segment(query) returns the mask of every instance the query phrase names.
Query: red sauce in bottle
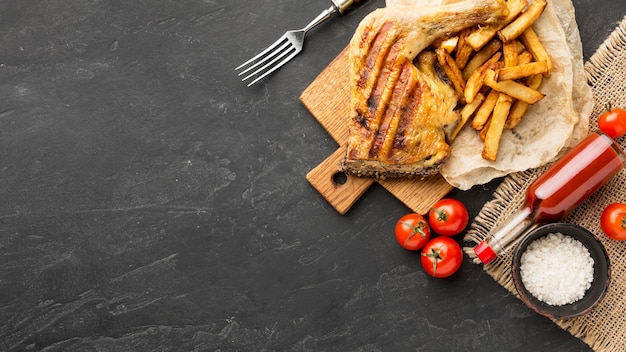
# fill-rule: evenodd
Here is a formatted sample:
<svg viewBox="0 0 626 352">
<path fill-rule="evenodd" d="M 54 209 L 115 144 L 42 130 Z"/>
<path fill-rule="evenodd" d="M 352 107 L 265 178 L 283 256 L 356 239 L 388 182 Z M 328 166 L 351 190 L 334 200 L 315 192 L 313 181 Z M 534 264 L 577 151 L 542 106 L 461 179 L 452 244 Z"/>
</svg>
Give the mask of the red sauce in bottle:
<svg viewBox="0 0 626 352">
<path fill-rule="evenodd" d="M 506 221 L 492 232 L 492 234 L 474 248 L 474 252 L 484 264 L 491 262 L 500 253 L 506 251 L 531 225 L 558 221 L 567 215 L 600 187 L 624 168 L 626 161 L 626 155 L 614 141 L 606 135 L 598 133 L 592 133 L 573 148 L 532 183 L 527 190 L 524 205 Z"/>
<path fill-rule="evenodd" d="M 526 204 L 534 210 L 536 222 L 541 223 L 560 220 L 568 214 L 578 205 L 596 191 L 607 181 L 617 174 L 624 166 L 624 155 L 615 150 L 615 143 L 608 136 L 592 133 L 572 149 L 530 185 L 526 193 Z"/>
</svg>

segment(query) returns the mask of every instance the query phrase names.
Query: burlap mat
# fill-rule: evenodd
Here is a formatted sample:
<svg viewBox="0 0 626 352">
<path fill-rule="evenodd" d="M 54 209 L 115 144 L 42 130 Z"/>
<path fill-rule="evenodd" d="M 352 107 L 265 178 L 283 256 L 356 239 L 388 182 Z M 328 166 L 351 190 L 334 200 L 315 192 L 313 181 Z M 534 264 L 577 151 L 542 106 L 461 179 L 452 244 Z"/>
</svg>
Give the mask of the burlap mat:
<svg viewBox="0 0 626 352">
<path fill-rule="evenodd" d="M 592 231 L 607 249 L 611 266 L 611 280 L 608 292 L 602 302 L 591 312 L 581 317 L 569 320 L 553 320 L 557 325 L 579 338 L 596 351 L 626 351 L 626 278 L 626 243 L 608 239 L 602 232 L 599 222 L 599 218 L 604 207 L 612 202 L 626 202 L 626 170 L 619 174 L 570 214 L 564 221 L 578 224 Z M 590 122 L 591 130 L 597 129 L 597 118 L 605 109 L 607 103 L 626 108 L 626 16 L 621 23 L 584 66 L 595 97 L 596 103 Z M 505 178 L 494 194 L 494 199 L 486 204 L 474 221 L 464 240 L 473 245 L 485 238 L 491 229 L 505 219 L 522 204 L 524 192 L 530 183 L 549 166 L 540 168 L 511 175 Z M 516 295 L 511 273 L 512 250 L 485 267 L 484 270 L 506 289 Z M 626 136 L 617 141 L 626 149 Z M 466 247 L 466 253 L 475 259 L 470 247 Z"/>
</svg>

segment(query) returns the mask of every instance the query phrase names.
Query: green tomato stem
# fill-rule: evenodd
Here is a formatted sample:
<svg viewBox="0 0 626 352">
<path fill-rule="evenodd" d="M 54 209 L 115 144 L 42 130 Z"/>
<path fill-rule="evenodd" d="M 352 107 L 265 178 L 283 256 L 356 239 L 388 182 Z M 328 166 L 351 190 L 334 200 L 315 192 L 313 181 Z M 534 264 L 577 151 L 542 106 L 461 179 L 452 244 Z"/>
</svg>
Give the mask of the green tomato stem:
<svg viewBox="0 0 626 352">
<path fill-rule="evenodd" d="M 424 221 L 419 221 L 417 225 L 413 225 L 402 220 L 402 224 L 412 229 L 412 233 L 409 235 L 407 239 L 410 239 L 417 234 L 418 234 L 423 238 L 427 237 L 424 231 L 426 225 Z"/>
<path fill-rule="evenodd" d="M 436 213 L 436 218 L 439 222 L 440 221 L 444 222 L 448 220 L 448 215 L 446 211 L 445 210 L 441 210 L 434 208 L 430 209 Z"/>
<path fill-rule="evenodd" d="M 441 256 L 441 249 L 439 248 L 431 248 L 429 253 L 422 253 L 423 256 L 429 257 L 433 259 L 433 275 L 435 275 L 437 270 L 437 265 L 439 261 L 445 259 L 445 258 Z"/>
</svg>

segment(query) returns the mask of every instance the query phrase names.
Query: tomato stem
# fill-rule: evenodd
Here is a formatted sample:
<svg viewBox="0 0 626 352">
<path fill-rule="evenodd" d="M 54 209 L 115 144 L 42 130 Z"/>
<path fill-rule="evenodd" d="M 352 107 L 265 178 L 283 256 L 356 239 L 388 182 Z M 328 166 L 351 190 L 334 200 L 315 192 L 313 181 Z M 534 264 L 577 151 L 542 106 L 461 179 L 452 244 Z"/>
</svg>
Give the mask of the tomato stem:
<svg viewBox="0 0 626 352">
<path fill-rule="evenodd" d="M 436 216 L 436 219 L 439 221 L 446 222 L 448 219 L 448 213 L 444 210 L 437 209 L 435 208 L 430 209 L 435 212 Z"/>
<path fill-rule="evenodd" d="M 445 259 L 445 258 L 441 256 L 441 249 L 439 248 L 431 248 L 431 251 L 428 253 L 422 253 L 422 257 L 423 256 L 429 257 L 433 259 L 433 275 L 436 275 L 437 265 L 439 261 Z"/>
<path fill-rule="evenodd" d="M 426 224 L 424 221 L 420 221 L 416 224 L 418 225 L 413 225 L 402 220 L 402 224 L 412 229 L 412 233 L 407 237 L 407 241 L 417 234 L 418 234 L 423 238 L 427 237 L 426 236 L 424 229 L 426 228 Z"/>
</svg>

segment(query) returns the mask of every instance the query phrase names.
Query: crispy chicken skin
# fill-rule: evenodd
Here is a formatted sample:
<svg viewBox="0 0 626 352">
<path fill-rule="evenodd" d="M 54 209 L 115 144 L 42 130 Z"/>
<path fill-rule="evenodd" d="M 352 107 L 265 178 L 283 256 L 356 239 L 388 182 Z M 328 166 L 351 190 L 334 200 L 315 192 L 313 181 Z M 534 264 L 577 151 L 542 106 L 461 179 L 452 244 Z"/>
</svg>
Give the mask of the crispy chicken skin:
<svg viewBox="0 0 626 352">
<path fill-rule="evenodd" d="M 424 177 L 436 173 L 449 155 L 450 149 L 444 132 L 460 120 L 458 112 L 454 110 L 459 99 L 450 85 L 441 80 L 435 69 L 435 54 L 425 49 L 436 39 L 448 36 L 470 26 L 489 23 L 503 19 L 508 11 L 504 0 L 466 0 L 448 5 L 432 7 L 404 7 L 382 8 L 374 11 L 362 21 L 351 41 L 349 52 L 351 68 L 351 92 L 348 145 L 346 155 L 340 166 L 341 171 L 356 175 L 381 178 L 392 177 Z"/>
</svg>

